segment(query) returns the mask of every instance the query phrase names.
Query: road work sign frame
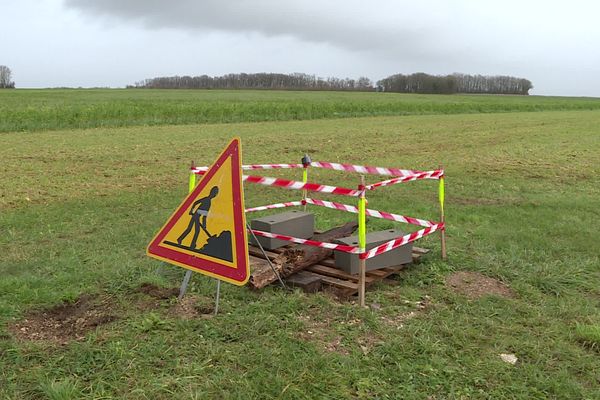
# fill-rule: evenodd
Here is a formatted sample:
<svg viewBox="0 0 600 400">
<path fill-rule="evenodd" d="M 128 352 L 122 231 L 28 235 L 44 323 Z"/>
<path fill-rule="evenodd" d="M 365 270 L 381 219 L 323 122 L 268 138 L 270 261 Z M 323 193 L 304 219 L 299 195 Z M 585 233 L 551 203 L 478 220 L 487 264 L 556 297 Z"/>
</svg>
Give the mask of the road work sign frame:
<svg viewBox="0 0 600 400">
<path fill-rule="evenodd" d="M 242 182 L 241 143 L 239 138 L 233 138 L 192 191 L 177 208 L 148 246 L 147 251 L 148 256 L 240 286 L 244 285 L 248 280 L 250 275 L 243 188 Z"/>
</svg>

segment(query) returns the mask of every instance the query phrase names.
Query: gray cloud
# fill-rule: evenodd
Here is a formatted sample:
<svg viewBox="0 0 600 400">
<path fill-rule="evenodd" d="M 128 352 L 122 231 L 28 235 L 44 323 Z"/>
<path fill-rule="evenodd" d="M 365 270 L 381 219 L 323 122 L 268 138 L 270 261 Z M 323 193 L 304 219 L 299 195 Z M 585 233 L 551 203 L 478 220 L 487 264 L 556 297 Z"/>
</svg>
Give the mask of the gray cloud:
<svg viewBox="0 0 600 400">
<path fill-rule="evenodd" d="M 448 46 L 454 35 L 452 29 L 444 29 L 452 15 L 462 7 L 448 7 L 443 1 L 434 1 L 439 9 L 437 14 L 414 5 L 409 8 L 403 8 L 410 2 L 376 2 L 367 7 L 365 2 L 353 0 L 327 2 L 310 0 L 296 1 L 258 0 L 254 1 L 234 0 L 185 0 L 173 1 L 149 0 L 66 0 L 66 6 L 83 12 L 89 16 L 102 15 L 139 23 L 148 29 L 168 28 L 182 30 L 207 31 L 211 30 L 240 33 L 251 32 L 258 33 L 268 37 L 289 36 L 306 42 L 326 43 L 348 51 L 374 52 L 392 57 L 405 57 L 414 60 L 430 60 L 436 57 L 456 58 L 462 56 L 466 48 L 463 41 L 455 40 L 453 46 Z M 433 31 L 428 27 L 431 23 L 439 25 L 438 31 Z M 424 17 L 428 18 L 428 24 L 414 23 Z"/>
<path fill-rule="evenodd" d="M 19 0 L 3 4 L 3 12 L 12 18 L 5 18 L 0 25 L 0 37 L 4 38 L 1 63 L 10 66 L 18 87 L 71 86 L 122 86 L 147 77 L 182 74 L 199 74 L 218 75 L 231 72 L 304 72 L 323 76 L 356 77 L 364 75 L 377 80 L 394 73 L 426 72 L 436 74 L 459 72 L 490 75 L 503 74 L 525 77 L 533 81 L 535 94 L 600 95 L 600 53 L 596 50 L 600 37 L 600 25 L 596 21 L 600 11 L 600 3 L 592 0 L 418 0 L 277 0 Z"/>
</svg>

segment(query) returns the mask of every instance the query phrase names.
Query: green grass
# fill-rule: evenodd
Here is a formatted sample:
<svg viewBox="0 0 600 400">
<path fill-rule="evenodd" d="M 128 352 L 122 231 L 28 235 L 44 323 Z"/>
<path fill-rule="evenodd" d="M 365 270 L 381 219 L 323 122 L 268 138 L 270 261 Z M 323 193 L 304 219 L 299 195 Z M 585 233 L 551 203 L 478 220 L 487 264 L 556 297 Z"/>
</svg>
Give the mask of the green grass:
<svg viewBox="0 0 600 400">
<path fill-rule="evenodd" d="M 0 160 L 0 398 L 130 398 L 135 399 L 200 398 L 436 398 L 600 398 L 598 344 L 600 263 L 597 246 L 600 193 L 600 110 L 332 119 L 328 120 L 89 129 L 3 134 Z M 184 271 L 144 256 L 145 246 L 186 193 L 188 163 L 209 164 L 234 134 L 242 137 L 244 163 L 297 162 L 306 151 L 316 160 L 424 169 L 445 165 L 447 173 L 446 185 L 449 262 L 440 262 L 438 236 L 423 239 L 419 245 L 433 250 L 422 263 L 401 274 L 399 286 L 380 286 L 367 293 L 367 302 L 382 305 L 380 310 L 362 310 L 349 303 L 340 303 L 323 294 L 309 295 L 273 287 L 258 292 L 223 284 L 221 312 L 217 318 L 181 319 L 171 313 L 168 299 L 158 308 L 140 310 L 138 286 L 145 281 L 168 287 L 178 286 Z M 85 292 L 110 298 L 120 319 L 91 331 L 83 340 L 62 344 L 17 340 L 8 326 L 32 310 L 72 301 Z M 369 192 L 369 207 L 424 218 L 436 219 L 436 182 L 420 181 Z M 463 270 L 480 272 L 509 284 L 515 298 L 487 297 L 471 301 L 443 285 L 448 274 Z M 246 206 L 297 198 L 300 193 L 247 185 Z M 354 187 L 359 176 L 311 169 L 311 180 Z M 214 292 L 214 281 L 195 274 L 190 293 L 208 305 Z M 350 214 L 315 208 L 320 229 L 355 218 Z M 514 367 L 501 361 L 499 353 L 513 353 L 520 359 Z M 384 229 L 391 223 L 369 220 L 369 229 Z M 415 308 L 414 303 L 429 296 L 426 310 Z M 297 171 L 281 171 L 277 175 L 298 178 Z M 263 94 L 242 92 L 239 96 Z"/>
<path fill-rule="evenodd" d="M 164 90 L 103 89 L 83 90 L 56 90 L 10 90 L 0 91 L 0 132 L 49 130 L 75 128 L 113 127 L 147 125 L 169 125 L 297 120 L 375 116 L 486 113 L 563 110 L 600 110 L 600 99 L 527 96 L 452 95 L 445 96 L 384 93 L 305 92 L 283 91 Z"/>
<path fill-rule="evenodd" d="M 600 324 L 592 325 L 587 325 L 583 324 L 581 325 L 577 325 L 575 332 L 577 339 L 585 345 L 593 349 L 600 350 Z"/>
</svg>

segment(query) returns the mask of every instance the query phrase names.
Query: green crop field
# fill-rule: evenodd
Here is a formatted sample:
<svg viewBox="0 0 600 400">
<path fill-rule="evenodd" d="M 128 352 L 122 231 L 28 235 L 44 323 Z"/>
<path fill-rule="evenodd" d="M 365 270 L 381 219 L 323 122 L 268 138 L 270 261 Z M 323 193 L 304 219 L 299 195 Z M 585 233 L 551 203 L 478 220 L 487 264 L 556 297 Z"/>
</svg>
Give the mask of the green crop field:
<svg viewBox="0 0 600 400">
<path fill-rule="evenodd" d="M 223 123 L 277 121 L 375 116 L 449 114 L 573 110 L 600 110 L 600 99 L 555 97 L 523 96 L 455 95 L 442 96 L 389 93 L 263 91 L 241 90 L 152 90 L 148 89 L 98 90 L 54 90 L 21 90 L 0 92 L 0 132 L 50 130 L 76 128 L 113 127 L 145 125 L 175 125 L 205 123 Z"/>
<path fill-rule="evenodd" d="M 598 246 L 600 207 L 600 99 L 490 96 L 414 96 L 377 93 L 223 92 L 120 90 L 0 91 L 0 301 L 0 398 L 5 399 L 223 399 L 274 398 L 307 399 L 489 399 L 519 398 L 600 399 L 600 264 Z M 274 286 L 258 291 L 222 284 L 220 314 L 211 316 L 215 280 L 195 274 L 186 301 L 178 304 L 172 295 L 185 271 L 145 256 L 145 247 L 186 193 L 188 164 L 208 165 L 235 134 L 242 138 L 244 163 L 297 163 L 305 152 L 315 160 L 418 169 L 446 168 L 448 262 L 441 261 L 437 234 L 417 242 L 432 252 L 394 278 L 395 284 L 380 284 L 367 291 L 367 310 L 326 293 L 307 294 Z M 438 218 L 437 181 L 416 181 L 369 192 L 369 208 L 434 220 Z M 298 199 L 300 192 L 245 185 L 246 206 Z M 349 187 L 358 185 L 359 175 L 312 169 L 311 181 Z M 353 219 L 355 215 L 315 207 L 318 228 L 325 229 Z M 369 219 L 369 230 L 410 226 Z M 299 170 L 286 170 L 272 175 L 299 179 Z M 519 360 L 513 365 L 502 360 L 500 354 L 514 354 Z M 321 195 L 317 197 L 349 203 L 354 199 Z"/>
</svg>

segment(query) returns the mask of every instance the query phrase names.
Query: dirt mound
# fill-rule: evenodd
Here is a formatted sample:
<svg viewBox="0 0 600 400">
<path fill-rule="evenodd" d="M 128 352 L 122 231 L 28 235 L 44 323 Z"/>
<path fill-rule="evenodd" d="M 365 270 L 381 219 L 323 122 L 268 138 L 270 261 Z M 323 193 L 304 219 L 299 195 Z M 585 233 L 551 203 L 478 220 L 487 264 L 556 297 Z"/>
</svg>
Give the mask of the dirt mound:
<svg viewBox="0 0 600 400">
<path fill-rule="evenodd" d="M 9 328 L 16 337 L 23 340 L 45 340 L 65 344 L 72 340 L 82 340 L 86 333 L 101 325 L 108 323 L 118 318 L 110 312 L 113 308 L 105 301 L 100 301 L 89 295 L 82 295 L 73 303 L 64 303 L 49 309 L 32 311 L 26 314 L 23 320 L 16 323 Z"/>
<path fill-rule="evenodd" d="M 199 317 L 205 318 L 213 316 L 214 311 L 214 307 L 212 304 L 212 299 L 188 294 L 169 309 L 169 315 L 173 315 L 179 318 L 186 319 L 193 319 Z"/>
<path fill-rule="evenodd" d="M 451 288 L 452 290 L 465 296 L 471 299 L 478 299 L 487 295 L 494 295 L 504 297 L 514 297 L 513 291 L 505 284 L 498 280 L 486 276 L 476 272 L 463 271 L 459 271 L 449 275 L 446 279 L 446 286 Z"/>
<path fill-rule="evenodd" d="M 142 293 L 146 294 L 157 299 L 167 299 L 173 297 L 177 297 L 179 294 L 179 288 L 162 288 L 150 283 L 144 283 L 139 287 L 138 291 Z"/>
</svg>

